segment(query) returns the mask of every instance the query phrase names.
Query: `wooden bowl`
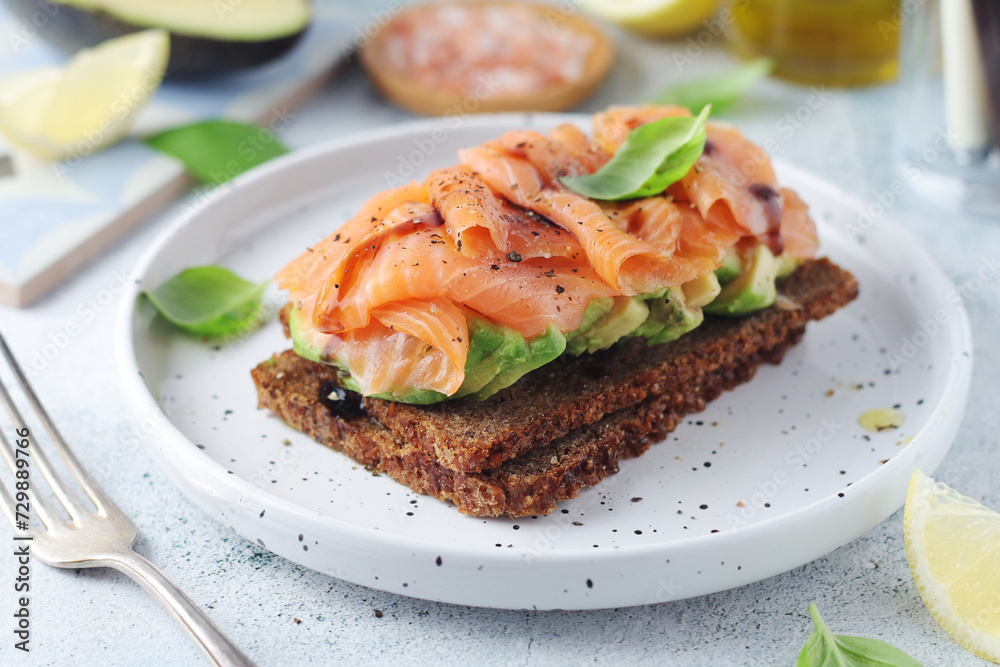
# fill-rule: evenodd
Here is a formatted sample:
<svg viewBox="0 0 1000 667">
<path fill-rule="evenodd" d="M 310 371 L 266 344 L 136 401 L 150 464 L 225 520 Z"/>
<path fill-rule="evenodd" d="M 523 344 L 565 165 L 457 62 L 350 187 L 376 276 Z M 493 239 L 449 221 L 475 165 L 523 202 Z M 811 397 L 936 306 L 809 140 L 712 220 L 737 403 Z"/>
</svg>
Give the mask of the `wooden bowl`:
<svg viewBox="0 0 1000 667">
<path fill-rule="evenodd" d="M 597 26 L 579 15 L 575 7 L 570 11 L 563 6 L 507 1 L 462 2 L 453 0 L 419 5 L 408 8 L 386 23 L 360 50 L 360 58 L 363 66 L 381 93 L 393 103 L 415 113 L 427 115 L 460 115 L 470 113 L 521 111 L 557 111 L 574 107 L 592 94 L 607 75 L 615 58 L 615 49 L 612 41 Z M 537 13 L 548 25 L 560 30 L 571 30 L 590 37 L 592 42 L 583 62 L 580 76 L 529 91 L 507 92 L 500 90 L 486 94 L 416 81 L 391 63 L 386 48 L 391 29 L 396 22 L 420 13 L 430 14 L 448 6 L 489 8 L 504 7 L 527 9 Z M 440 25 L 425 20 L 420 29 L 442 29 Z"/>
</svg>

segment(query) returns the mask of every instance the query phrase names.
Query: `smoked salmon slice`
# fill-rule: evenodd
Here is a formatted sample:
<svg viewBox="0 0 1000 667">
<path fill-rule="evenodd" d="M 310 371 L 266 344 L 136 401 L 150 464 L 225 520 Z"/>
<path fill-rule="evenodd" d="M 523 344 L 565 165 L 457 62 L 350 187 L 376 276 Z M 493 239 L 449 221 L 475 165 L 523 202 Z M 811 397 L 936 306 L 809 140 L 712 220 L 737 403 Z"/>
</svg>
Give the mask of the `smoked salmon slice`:
<svg viewBox="0 0 1000 667">
<path fill-rule="evenodd" d="M 781 192 L 784 199 L 784 210 L 780 231 L 784 246 L 785 253 L 792 258 L 798 260 L 810 259 L 815 256 L 819 246 L 819 242 L 815 222 L 808 214 L 808 207 L 798 195 L 792 189 L 782 188 Z"/>
<path fill-rule="evenodd" d="M 677 285 L 697 277 L 684 266 L 672 261 L 669 249 L 655 246 L 618 228 L 608 217 L 597 202 L 568 190 L 557 181 L 546 181 L 543 175 L 547 165 L 541 165 L 541 170 L 528 159 L 527 145 L 523 149 L 524 155 L 520 156 L 507 150 L 503 140 L 459 152 L 460 159 L 496 191 L 515 204 L 536 211 L 578 239 L 588 261 L 601 278 L 620 294 L 629 296 L 654 291 L 668 285 Z M 533 141 L 547 141 L 540 136 Z"/>
<path fill-rule="evenodd" d="M 718 123 L 708 123 L 706 130 L 707 138 L 703 155 L 681 181 L 670 188 L 669 192 L 679 200 L 693 203 L 703 217 L 716 216 L 729 218 L 728 222 L 769 244 L 774 255 L 781 254 L 781 228 L 784 202 L 782 193 L 778 188 L 774 172 L 766 151 L 749 141 L 736 128 Z M 689 110 L 678 107 L 615 107 L 595 116 L 595 141 L 610 151 L 616 150 L 632 130 L 643 124 L 671 116 L 690 115 Z"/>
<path fill-rule="evenodd" d="M 288 290 L 295 321 L 324 360 L 341 368 L 362 394 L 400 396 L 407 388 L 453 395 L 463 387 L 469 351 L 470 321 L 475 317 L 507 328 L 529 340 L 552 331 L 568 334 L 581 326 L 587 306 L 599 299 L 623 299 L 670 290 L 680 295 L 686 283 L 712 276 L 731 248 L 764 243 L 796 260 L 813 257 L 818 245 L 815 226 L 804 203 L 793 191 L 779 187 L 767 156 L 732 127 L 709 123 L 705 151 L 685 177 L 657 196 L 614 202 L 595 201 L 568 189 L 560 179 L 599 171 L 635 127 L 661 118 L 691 114 L 678 107 L 616 107 L 595 116 L 593 140 L 573 124 L 556 127 L 547 136 L 533 131 L 512 131 L 481 145 L 459 151 L 460 164 L 432 172 L 426 179 L 376 194 L 341 228 L 285 267 L 277 276 L 280 287 Z"/>
<path fill-rule="evenodd" d="M 614 153 L 626 139 L 632 131 L 642 125 L 666 118 L 678 116 L 691 116 L 691 111 L 684 107 L 669 105 L 644 105 L 637 107 L 613 106 L 605 111 L 595 114 L 593 121 L 594 135 L 594 143 L 603 150 L 609 153 Z"/>
</svg>

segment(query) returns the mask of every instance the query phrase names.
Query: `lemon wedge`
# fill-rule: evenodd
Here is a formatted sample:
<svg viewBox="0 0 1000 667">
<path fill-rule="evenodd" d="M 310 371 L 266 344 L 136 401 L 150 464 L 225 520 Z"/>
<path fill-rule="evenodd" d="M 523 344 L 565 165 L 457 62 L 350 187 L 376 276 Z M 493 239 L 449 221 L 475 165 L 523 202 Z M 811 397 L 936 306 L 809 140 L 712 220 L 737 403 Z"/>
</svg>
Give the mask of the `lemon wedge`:
<svg viewBox="0 0 1000 667">
<path fill-rule="evenodd" d="M 133 119 L 160 86 L 169 58 L 169 34 L 162 30 L 147 30 L 113 39 L 77 53 L 64 68 L 48 67 L 18 73 L 0 82 L 0 130 L 17 146 L 38 157 L 54 160 L 86 156 L 118 141 L 127 131 Z"/>
<path fill-rule="evenodd" d="M 719 0 L 581 0 L 583 8 L 595 16 L 617 24 L 640 33 L 652 36 L 667 36 L 684 34 L 698 28 L 706 20 L 713 16 L 719 4 Z"/>
<path fill-rule="evenodd" d="M 911 479 L 905 506 L 904 533 L 908 561 L 916 585 L 925 604 L 938 622 L 959 644 L 982 658 L 1000 663 L 1000 514 L 915 470 Z"/>
</svg>

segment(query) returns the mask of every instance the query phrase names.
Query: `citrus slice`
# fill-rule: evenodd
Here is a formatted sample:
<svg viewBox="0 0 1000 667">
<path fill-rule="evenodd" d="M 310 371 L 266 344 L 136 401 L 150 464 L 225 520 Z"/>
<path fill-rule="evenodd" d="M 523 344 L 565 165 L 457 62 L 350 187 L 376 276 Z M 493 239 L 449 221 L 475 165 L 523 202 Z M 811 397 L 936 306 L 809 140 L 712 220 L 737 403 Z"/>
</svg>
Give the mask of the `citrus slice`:
<svg viewBox="0 0 1000 667">
<path fill-rule="evenodd" d="M 118 141 L 127 131 L 133 119 L 159 87 L 169 58 L 169 34 L 162 30 L 147 30 L 107 41 L 91 49 L 85 49 L 76 54 L 64 68 L 47 67 L 19 73 L 0 82 L 0 130 L 17 146 L 43 159 L 60 160 L 74 156 L 86 156 Z"/>
<path fill-rule="evenodd" d="M 704 21 L 713 16 L 719 4 L 719 0 L 581 0 L 584 8 L 593 15 L 605 20 L 619 24 L 634 31 L 653 36 L 667 36 L 687 33 L 702 25 Z"/>
<path fill-rule="evenodd" d="M 915 470 L 911 479 L 905 506 L 904 533 L 908 561 L 916 585 L 927 607 L 938 622 L 959 644 L 982 658 L 1000 663 L 1000 514 Z"/>
</svg>

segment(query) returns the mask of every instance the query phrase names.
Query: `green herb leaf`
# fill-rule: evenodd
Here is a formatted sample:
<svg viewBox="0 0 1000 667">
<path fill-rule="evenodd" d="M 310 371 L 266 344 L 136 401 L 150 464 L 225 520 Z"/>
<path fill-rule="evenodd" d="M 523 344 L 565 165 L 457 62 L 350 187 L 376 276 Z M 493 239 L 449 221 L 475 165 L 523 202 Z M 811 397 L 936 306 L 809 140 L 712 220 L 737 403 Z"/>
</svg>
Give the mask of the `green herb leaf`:
<svg viewBox="0 0 1000 667">
<path fill-rule="evenodd" d="M 711 105 L 716 112 L 720 111 L 736 102 L 756 83 L 770 74 L 775 64 L 770 58 L 759 58 L 715 77 L 682 83 L 664 90 L 652 102 L 656 104 L 673 104 L 686 107 L 695 112 L 700 112 L 706 105 Z"/>
<path fill-rule="evenodd" d="M 816 628 L 808 639 L 797 660 L 796 667 L 923 667 L 920 663 L 899 649 L 879 640 L 833 634 L 821 617 L 815 603 L 811 603 L 808 609 Z"/>
<path fill-rule="evenodd" d="M 281 144 L 271 130 L 253 125 L 224 120 L 210 120 L 170 129 L 145 139 L 145 143 L 155 149 L 179 159 L 190 174 L 204 182 L 217 185 L 225 182 L 246 171 L 271 159 L 287 153 L 288 149 Z"/>
<path fill-rule="evenodd" d="M 640 126 L 631 132 L 612 158 L 593 174 L 574 177 L 562 177 L 561 182 L 573 191 L 594 199 L 615 200 L 651 196 L 663 192 L 668 186 L 684 177 L 704 151 L 706 136 L 705 121 L 711 109 L 709 105 L 696 117 L 669 117 Z"/>
<path fill-rule="evenodd" d="M 262 295 L 267 283 L 257 284 L 244 280 L 226 268 L 215 266 L 201 266 L 183 270 L 152 291 L 144 291 L 145 295 L 164 318 L 189 333 L 213 337 L 243 333 L 257 328 L 263 321 Z"/>
</svg>

